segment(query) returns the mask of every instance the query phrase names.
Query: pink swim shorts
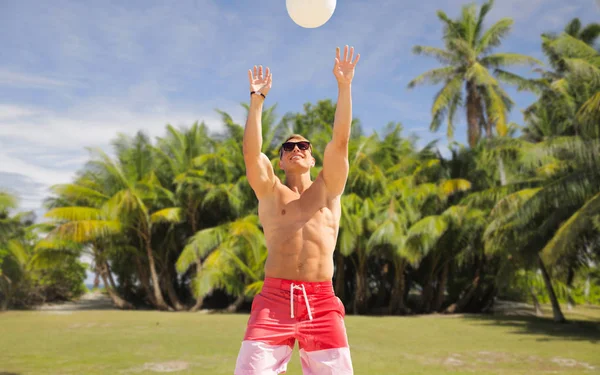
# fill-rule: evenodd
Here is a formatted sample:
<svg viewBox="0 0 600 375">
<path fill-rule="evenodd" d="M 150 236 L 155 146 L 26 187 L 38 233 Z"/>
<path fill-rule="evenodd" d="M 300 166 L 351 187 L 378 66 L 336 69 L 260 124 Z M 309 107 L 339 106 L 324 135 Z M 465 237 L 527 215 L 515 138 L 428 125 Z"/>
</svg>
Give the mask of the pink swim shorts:
<svg viewBox="0 0 600 375">
<path fill-rule="evenodd" d="M 353 375 L 353 370 L 344 320 L 345 312 L 342 302 L 334 293 L 332 282 L 308 282 L 271 278 L 266 278 L 261 292 L 254 298 L 246 330 L 236 362 L 235 375 L 274 375 L 286 372 L 296 339 L 299 345 L 301 364 L 304 375 Z"/>
</svg>

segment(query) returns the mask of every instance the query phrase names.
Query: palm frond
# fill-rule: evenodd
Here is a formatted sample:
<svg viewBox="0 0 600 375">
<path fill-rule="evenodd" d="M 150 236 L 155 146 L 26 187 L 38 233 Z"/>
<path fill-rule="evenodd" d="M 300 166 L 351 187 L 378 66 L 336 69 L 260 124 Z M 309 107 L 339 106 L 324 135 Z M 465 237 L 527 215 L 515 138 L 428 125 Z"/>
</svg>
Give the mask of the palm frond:
<svg viewBox="0 0 600 375">
<path fill-rule="evenodd" d="M 598 92 L 590 98 L 581 106 L 576 115 L 578 122 L 584 124 L 588 124 L 586 133 L 587 133 L 596 139 L 600 135 L 598 132 L 600 131 L 599 127 L 600 121 L 600 92 Z"/>
<path fill-rule="evenodd" d="M 469 61 L 475 61 L 477 57 L 477 53 L 468 42 L 463 39 L 453 38 L 448 41 L 449 48 L 457 52 L 460 56 L 461 60 L 463 59 Z"/>
<path fill-rule="evenodd" d="M 0 191 L 0 212 L 8 211 L 9 209 L 13 209 L 17 207 L 18 205 L 18 201 L 17 197 L 9 193 Z"/>
<path fill-rule="evenodd" d="M 228 223 L 223 225 L 211 228 L 204 229 L 198 232 L 191 237 L 176 262 L 176 269 L 181 274 L 187 271 L 189 267 L 202 259 L 217 248 L 225 240 L 228 235 L 229 227 Z"/>
<path fill-rule="evenodd" d="M 541 61 L 535 58 L 525 55 L 514 53 L 498 53 L 496 54 L 488 55 L 479 60 L 479 63 L 486 67 L 501 68 L 499 67 L 510 65 L 528 65 L 532 66 L 536 65 L 544 65 Z"/>
<path fill-rule="evenodd" d="M 409 82 L 408 88 L 413 88 L 418 85 L 426 83 L 433 84 L 437 84 L 443 81 L 447 81 L 453 78 L 456 73 L 456 68 L 452 66 L 447 67 L 439 68 L 428 71 Z"/>
<path fill-rule="evenodd" d="M 513 85 L 517 87 L 518 91 L 530 91 L 535 93 L 540 94 L 545 87 L 545 85 L 541 85 L 538 81 L 527 79 L 513 73 L 508 72 L 500 69 L 495 69 L 494 72 L 497 77 L 502 81 L 509 84 Z"/>
<path fill-rule="evenodd" d="M 600 23 L 594 23 L 587 25 L 579 34 L 579 39 L 580 39 L 584 42 L 589 45 L 594 45 L 594 43 L 600 36 Z"/>
<path fill-rule="evenodd" d="M 530 188 L 517 191 L 506 196 L 499 200 L 491 211 L 490 214 L 491 217 L 500 217 L 505 216 L 512 212 L 516 212 L 523 204 L 524 202 L 528 200 L 543 188 Z"/>
<path fill-rule="evenodd" d="M 126 217 L 139 211 L 141 211 L 144 216 L 148 214 L 148 209 L 141 199 L 138 193 L 132 189 L 125 189 L 127 190 L 122 190 L 113 195 L 105 204 L 106 211 L 110 213 L 110 215 L 117 217 Z"/>
<path fill-rule="evenodd" d="M 462 78 L 459 76 L 456 77 L 446 83 L 446 84 L 436 95 L 432 108 L 432 115 L 434 116 L 434 120 L 431 125 L 431 129 L 435 131 L 439 128 L 441 120 L 438 116 L 445 114 L 450 106 L 458 100 L 461 94 L 462 82 Z"/>
<path fill-rule="evenodd" d="M 484 53 L 494 47 L 500 45 L 502 39 L 509 33 L 514 22 L 511 18 L 503 18 L 490 27 L 481 37 L 476 46 L 476 51 L 477 55 Z"/>
<path fill-rule="evenodd" d="M 598 57 L 598 63 L 596 64 L 592 61 L 580 58 L 574 58 L 564 59 L 565 63 L 573 75 L 583 80 L 587 80 L 592 82 L 595 84 L 600 84 L 600 57 Z"/>
<path fill-rule="evenodd" d="M 51 187 L 51 190 L 57 194 L 70 200 L 77 201 L 81 201 L 90 204 L 94 206 L 100 206 L 104 202 L 110 198 L 108 196 L 96 190 L 83 186 L 76 184 L 61 184 L 59 185 L 55 185 Z"/>
<path fill-rule="evenodd" d="M 175 208 L 166 208 L 153 213 L 150 217 L 151 222 L 154 223 L 162 222 L 175 223 L 181 222 L 182 218 L 181 217 L 182 211 L 181 213 L 181 208 Z"/>
<path fill-rule="evenodd" d="M 482 27 L 486 16 L 492 8 L 493 6 L 494 0 L 489 0 L 481 6 L 479 14 L 476 28 L 475 33 L 475 40 L 477 40 L 481 38 Z"/>
<path fill-rule="evenodd" d="M 260 293 L 263 287 L 264 281 L 260 280 L 250 284 L 245 287 L 244 294 L 248 297 L 253 297 Z"/>
<path fill-rule="evenodd" d="M 439 187 L 442 195 L 447 197 L 461 191 L 467 191 L 471 189 L 471 182 L 467 180 L 463 179 L 449 179 L 451 180 L 446 180 L 441 183 Z"/>
<path fill-rule="evenodd" d="M 598 51 L 594 49 L 594 47 L 589 45 L 583 41 L 576 38 L 576 37 L 563 33 L 561 36 L 549 42 L 549 47 L 557 54 L 565 58 L 580 58 L 585 59 L 592 58 L 598 55 Z"/>
<path fill-rule="evenodd" d="M 461 27 L 461 37 L 470 45 L 474 45 L 477 29 L 477 20 L 476 8 L 475 4 L 467 4 L 462 7 L 461 17 L 459 23 Z"/>
<path fill-rule="evenodd" d="M 58 207 L 50 210 L 45 214 L 45 218 L 46 217 L 61 221 L 73 221 L 96 220 L 100 220 L 105 218 L 105 215 L 102 210 L 92 207 L 81 207 Z"/>
<path fill-rule="evenodd" d="M 565 257 L 576 248 L 576 243 L 579 237 L 584 233 L 593 229 L 593 218 L 600 213 L 600 193 L 592 197 L 563 224 L 560 227 L 556 233 L 543 249 L 542 253 L 552 264 Z"/>
<path fill-rule="evenodd" d="M 508 110 L 506 106 L 502 96 L 498 92 L 497 87 L 490 87 L 486 89 L 486 103 L 487 119 L 491 124 L 495 125 L 496 133 L 502 137 L 506 135 L 508 130 L 506 122 L 506 117 Z"/>
<path fill-rule="evenodd" d="M 448 222 L 441 216 L 428 216 L 413 224 L 408 230 L 406 242 L 406 252 L 408 260 L 413 264 L 416 264 L 432 250 L 441 237 L 445 234 L 448 227 Z"/>
<path fill-rule="evenodd" d="M 17 261 L 18 265 L 22 270 L 26 270 L 29 265 L 31 257 L 28 251 L 26 246 L 20 241 L 16 239 L 8 240 L 6 247 L 10 256 Z"/>
<path fill-rule="evenodd" d="M 450 52 L 436 47 L 422 46 L 418 45 L 413 47 L 412 52 L 417 55 L 421 55 L 430 56 L 435 58 L 439 61 L 444 64 L 450 64 L 453 59 L 453 54 Z"/>
<path fill-rule="evenodd" d="M 60 225 L 55 232 L 58 237 L 65 240 L 83 243 L 106 237 L 111 235 L 120 233 L 122 230 L 122 226 L 119 221 L 97 220 L 80 220 L 76 221 L 71 221 Z"/>
<path fill-rule="evenodd" d="M 470 81 L 474 81 L 477 85 L 486 86 L 496 86 L 499 84 L 496 80 L 489 72 L 484 66 L 478 63 L 475 63 L 470 66 L 465 75 L 465 78 Z"/>
</svg>

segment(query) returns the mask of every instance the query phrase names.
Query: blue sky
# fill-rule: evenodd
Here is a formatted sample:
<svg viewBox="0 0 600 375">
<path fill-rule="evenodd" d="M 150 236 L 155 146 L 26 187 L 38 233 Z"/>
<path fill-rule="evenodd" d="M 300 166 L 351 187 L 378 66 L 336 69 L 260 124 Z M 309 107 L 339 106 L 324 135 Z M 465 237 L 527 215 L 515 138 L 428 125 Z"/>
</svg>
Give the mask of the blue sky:
<svg viewBox="0 0 600 375">
<path fill-rule="evenodd" d="M 210 0 L 166 2 L 142 1 L 64 1 L 44 2 L 3 0 L 0 4 L 0 185 L 20 195 L 22 209 L 33 209 L 42 214 L 41 203 L 50 185 L 68 182 L 89 156 L 86 147 L 100 147 L 108 151 L 110 141 L 119 132 L 131 134 L 143 129 L 152 137 L 163 135 L 165 124 L 188 126 L 197 121 L 205 121 L 214 131 L 221 127 L 215 108 L 228 111 L 240 125 L 246 120 L 240 103 L 248 100 L 247 69 L 256 64 L 269 65 L 273 72 L 273 86 L 267 102 L 277 103 L 279 116 L 291 111 L 301 111 L 304 103 L 337 96 L 335 79 L 331 71 L 336 46 L 352 45 L 362 54 L 353 85 L 354 116 L 359 118 L 367 132 L 381 129 L 389 122 L 402 122 L 408 134 L 415 133 L 425 142 L 437 138 L 446 145 L 445 130 L 433 135 L 428 130 L 432 97 L 439 87 L 422 86 L 412 90 L 405 88 L 411 78 L 439 65 L 434 59 L 412 55 L 411 48 L 417 44 L 441 46 L 441 24 L 435 13 L 439 8 L 455 18 L 466 1 L 448 0 L 399 1 L 395 0 L 341 0 L 328 24 L 316 29 L 302 29 L 288 18 L 284 0 L 240 1 Z M 578 16 L 586 23 L 599 19 L 600 7 L 592 0 L 498 0 L 488 19 L 488 24 L 503 17 L 513 17 L 516 24 L 499 51 L 523 53 L 542 59 L 539 36 L 544 31 L 560 31 L 569 19 Z M 533 101 L 534 96 L 509 90 L 517 104 L 510 120 L 522 123 L 521 110 Z M 457 141 L 464 141 L 464 116 L 459 118 Z M 530 68 L 519 68 L 517 72 L 531 76 Z"/>
</svg>

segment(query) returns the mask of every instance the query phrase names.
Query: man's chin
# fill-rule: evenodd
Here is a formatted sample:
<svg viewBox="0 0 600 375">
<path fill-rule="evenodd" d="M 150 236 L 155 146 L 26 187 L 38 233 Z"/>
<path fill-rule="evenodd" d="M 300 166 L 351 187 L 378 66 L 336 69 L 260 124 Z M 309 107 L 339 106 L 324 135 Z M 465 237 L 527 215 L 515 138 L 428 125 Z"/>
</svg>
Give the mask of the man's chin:
<svg viewBox="0 0 600 375">
<path fill-rule="evenodd" d="M 287 166 L 284 170 L 285 172 L 292 173 L 302 173 L 306 172 L 310 170 L 310 167 L 304 165 L 300 163 L 291 163 L 291 164 Z"/>
</svg>

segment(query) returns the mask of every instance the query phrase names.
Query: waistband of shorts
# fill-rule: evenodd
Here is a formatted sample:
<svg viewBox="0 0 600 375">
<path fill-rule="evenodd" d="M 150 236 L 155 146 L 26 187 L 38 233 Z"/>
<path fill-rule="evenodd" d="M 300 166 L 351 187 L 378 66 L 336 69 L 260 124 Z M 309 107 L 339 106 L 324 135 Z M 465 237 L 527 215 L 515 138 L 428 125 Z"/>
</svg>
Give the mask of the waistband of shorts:
<svg viewBox="0 0 600 375">
<path fill-rule="evenodd" d="M 299 286 L 303 285 L 307 293 L 330 292 L 334 293 L 333 284 L 331 280 L 318 282 L 302 281 L 298 280 L 294 280 L 279 278 L 266 277 L 264 280 L 263 288 L 270 288 L 283 290 L 289 292 L 292 284 Z"/>
</svg>

